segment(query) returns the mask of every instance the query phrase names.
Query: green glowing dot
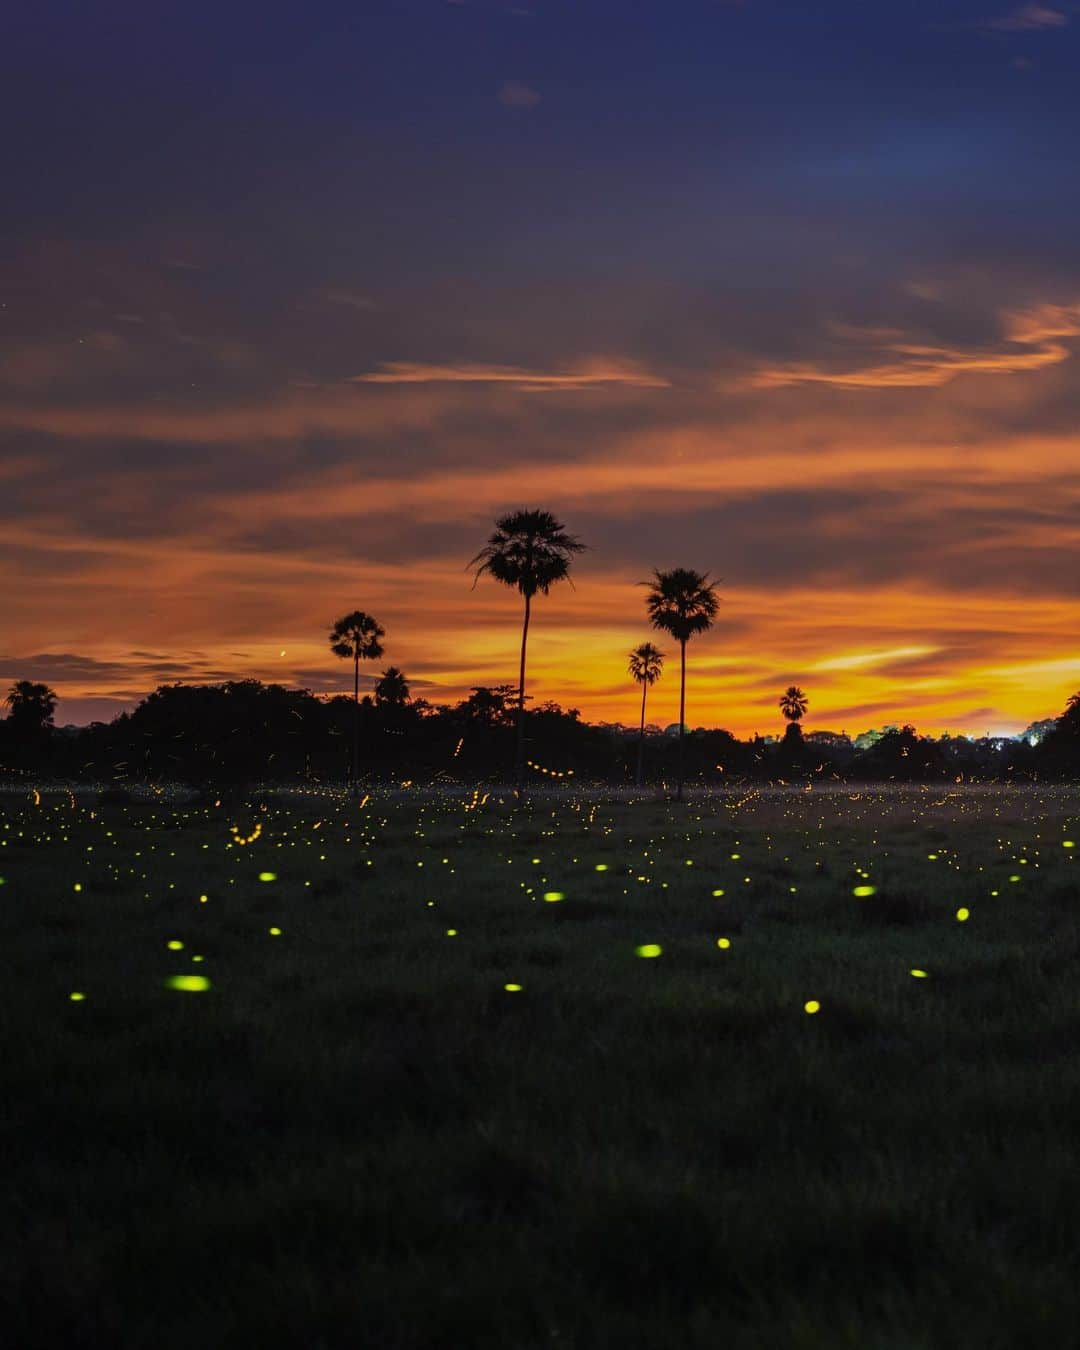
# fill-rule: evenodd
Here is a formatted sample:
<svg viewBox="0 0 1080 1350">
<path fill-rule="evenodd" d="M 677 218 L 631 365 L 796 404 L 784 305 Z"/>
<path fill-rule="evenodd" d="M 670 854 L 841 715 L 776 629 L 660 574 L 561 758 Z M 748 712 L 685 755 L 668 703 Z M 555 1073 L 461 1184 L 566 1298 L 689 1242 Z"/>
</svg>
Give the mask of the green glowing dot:
<svg viewBox="0 0 1080 1350">
<path fill-rule="evenodd" d="M 176 940 L 171 940 L 166 944 L 170 950 L 182 950 L 184 945 L 182 941 Z"/>
<path fill-rule="evenodd" d="M 608 865 L 606 864 L 595 864 L 595 870 L 599 872 L 603 872 L 609 870 Z"/>
<path fill-rule="evenodd" d="M 1076 847 L 1075 842 L 1072 840 L 1067 839 L 1063 841 L 1063 847 L 1066 848 L 1071 849 Z M 0 884 L 2 884 L 2 878 L 0 878 Z"/>
<path fill-rule="evenodd" d="M 927 855 L 928 860 L 938 860 L 938 853 L 931 853 Z"/>
<path fill-rule="evenodd" d="M 282 930 L 278 927 L 270 927 L 269 931 L 270 935 L 278 936 L 282 934 Z"/>
<path fill-rule="evenodd" d="M 717 946 L 722 949 L 726 949 L 730 948 L 731 944 L 730 940 L 726 937 L 722 937 L 717 940 Z"/>
<path fill-rule="evenodd" d="M 543 899 L 547 902 L 557 902 L 561 901 L 565 898 L 565 894 L 563 892 L 555 891 L 548 891 L 543 894 Z"/>
<path fill-rule="evenodd" d="M 737 853 L 732 853 L 730 856 L 732 860 L 738 860 L 741 858 L 741 854 Z"/>
<path fill-rule="evenodd" d="M 447 930 L 447 935 L 452 937 L 457 935 L 458 930 L 452 928 Z"/>
<path fill-rule="evenodd" d="M 7 883 L 5 883 L 5 878 L 1 876 L 0 877 L 0 886 L 1 886 Z"/>
<path fill-rule="evenodd" d="M 876 887 L 872 885 L 861 885 L 853 888 L 853 895 L 858 898 L 865 898 L 876 894 Z"/>
<path fill-rule="evenodd" d="M 926 978 L 928 973 L 923 970 L 917 969 L 913 969 L 909 972 L 913 977 L 920 978 Z"/>
<path fill-rule="evenodd" d="M 965 907 L 960 907 L 956 913 L 956 919 L 961 922 L 966 921 L 970 915 L 969 909 Z"/>
<path fill-rule="evenodd" d="M 277 879 L 277 873 L 267 871 L 258 873 L 258 879 L 263 882 L 270 882 Z"/>
<path fill-rule="evenodd" d="M 204 956 L 200 955 L 193 955 L 191 959 L 195 963 L 200 963 L 204 961 Z"/>
<path fill-rule="evenodd" d="M 69 999 L 72 1001 L 85 1001 L 86 995 L 82 992 L 75 991 L 69 994 Z"/>
<path fill-rule="evenodd" d="M 1012 883 L 1016 883 L 1021 880 L 1021 876 L 1018 874 L 1010 875 L 1009 880 Z"/>
<path fill-rule="evenodd" d="M 999 895 L 999 891 L 995 890 L 990 891 L 991 896 L 995 896 L 995 897 Z"/>
<path fill-rule="evenodd" d="M 75 883 L 72 889 L 76 892 L 81 892 L 82 888 L 81 883 Z"/>
<path fill-rule="evenodd" d="M 808 1014 L 815 1014 L 820 1011 L 821 1003 L 817 1000 L 809 1000 L 804 1005 L 804 1011 Z"/>
<path fill-rule="evenodd" d="M 523 987 L 521 984 L 515 983 L 507 983 L 504 987 L 507 992 L 518 992 L 522 991 Z"/>
<path fill-rule="evenodd" d="M 714 889 L 712 892 L 713 897 L 722 897 L 725 893 L 724 889 Z"/>
<path fill-rule="evenodd" d="M 207 991 L 210 987 L 210 982 L 208 978 L 198 975 L 175 975 L 168 978 L 165 983 L 166 987 L 177 990 L 192 992 Z"/>
<path fill-rule="evenodd" d="M 201 894 L 199 897 L 199 901 L 202 903 L 206 903 L 208 900 L 208 896 L 205 894 Z"/>
<path fill-rule="evenodd" d="M 643 958 L 652 958 L 659 957 L 662 952 L 662 947 L 658 944 L 645 944 L 639 946 L 635 949 L 636 955 Z"/>
</svg>

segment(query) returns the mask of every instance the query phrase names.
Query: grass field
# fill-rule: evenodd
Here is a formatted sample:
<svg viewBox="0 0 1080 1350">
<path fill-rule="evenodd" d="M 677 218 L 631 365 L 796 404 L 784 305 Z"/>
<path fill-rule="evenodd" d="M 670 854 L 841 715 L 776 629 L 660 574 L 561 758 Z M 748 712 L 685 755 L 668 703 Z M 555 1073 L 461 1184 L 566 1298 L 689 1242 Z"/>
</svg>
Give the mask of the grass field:
<svg viewBox="0 0 1080 1350">
<path fill-rule="evenodd" d="M 98 804 L 63 793 L 0 798 L 0 918 L 7 971 L 2 1002 L 2 1153 L 9 1180 L 0 1259 L 5 1345 L 31 1347 L 384 1347 L 388 1350 L 634 1347 L 902 1350 L 1080 1345 L 1080 848 L 1080 791 L 933 788 L 718 793 L 685 805 L 584 795 L 535 798 L 525 807 L 479 793 L 373 793 L 362 806 L 334 796 L 279 797 L 248 805 Z"/>
</svg>

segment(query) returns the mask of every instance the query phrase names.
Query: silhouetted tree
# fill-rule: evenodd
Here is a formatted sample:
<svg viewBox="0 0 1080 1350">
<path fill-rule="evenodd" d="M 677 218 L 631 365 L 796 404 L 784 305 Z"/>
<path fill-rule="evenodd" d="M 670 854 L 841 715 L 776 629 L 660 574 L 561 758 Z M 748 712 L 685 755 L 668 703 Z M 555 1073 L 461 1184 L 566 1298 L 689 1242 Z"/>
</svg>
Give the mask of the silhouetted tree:
<svg viewBox="0 0 1080 1350">
<path fill-rule="evenodd" d="M 517 795 L 521 797 L 524 787 L 525 761 L 524 723 L 526 652 L 532 599 L 538 592 L 546 595 L 557 582 L 568 578 L 573 555 L 584 550 L 586 546 L 567 533 L 564 526 L 549 512 L 541 510 L 522 510 L 499 517 L 486 545 L 467 565 L 475 569 L 474 586 L 485 571 L 496 580 L 519 591 L 524 598 L 524 614 L 520 655 L 517 721 L 516 778 Z"/>
<path fill-rule="evenodd" d="M 515 692 L 511 684 L 502 684 L 492 687 L 473 687 L 468 699 L 458 705 L 459 712 L 470 722 L 477 722 L 490 727 L 504 727 L 512 725 L 515 719 L 513 704 L 515 700 Z"/>
<path fill-rule="evenodd" d="M 408 702 L 410 695 L 410 687 L 407 679 L 401 670 L 391 665 L 382 675 L 375 685 L 373 692 L 376 705 L 401 708 Z"/>
<path fill-rule="evenodd" d="M 654 582 L 645 584 L 650 586 L 646 606 L 653 626 L 669 633 L 679 641 L 681 658 L 679 734 L 677 801 L 683 799 L 684 765 L 683 751 L 685 716 L 686 644 L 693 635 L 706 631 L 713 623 L 719 602 L 714 590 L 717 584 L 709 581 L 708 575 L 684 568 L 677 568 L 667 572 L 654 569 Z"/>
<path fill-rule="evenodd" d="M 358 668 L 360 659 L 377 659 L 384 653 L 380 640 L 386 632 L 372 617 L 361 611 L 355 611 L 337 620 L 328 636 L 332 652 L 343 659 L 351 657 L 354 661 L 354 709 L 352 763 L 352 784 L 354 792 L 358 790 L 359 731 L 359 716 Z"/>
<path fill-rule="evenodd" d="M 647 689 L 661 677 L 663 667 L 664 655 L 652 642 L 644 642 L 630 652 L 628 669 L 630 674 L 642 687 L 642 697 L 635 783 L 639 788 L 642 784 L 643 772 L 643 755 L 645 728 L 645 714 Z"/>
<path fill-rule="evenodd" d="M 799 723 L 806 712 L 808 707 L 808 700 L 804 692 L 800 687 L 793 685 L 787 688 L 779 701 L 779 706 L 783 716 L 788 722 L 785 739 L 789 741 L 796 741 L 801 740 L 801 730 Z"/>
<path fill-rule="evenodd" d="M 40 734 L 53 725 L 53 718 L 58 696 L 47 684 L 28 680 L 18 680 L 11 685 L 4 701 L 9 709 L 9 722 L 11 731 L 27 735 Z"/>
</svg>

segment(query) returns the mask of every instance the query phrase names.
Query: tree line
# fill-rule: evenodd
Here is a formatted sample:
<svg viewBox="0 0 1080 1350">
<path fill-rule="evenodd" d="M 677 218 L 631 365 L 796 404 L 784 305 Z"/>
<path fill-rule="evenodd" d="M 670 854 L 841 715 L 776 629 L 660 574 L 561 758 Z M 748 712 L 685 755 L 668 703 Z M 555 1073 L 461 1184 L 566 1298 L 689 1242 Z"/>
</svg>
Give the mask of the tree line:
<svg viewBox="0 0 1080 1350">
<path fill-rule="evenodd" d="M 640 720 L 633 746 L 624 728 L 585 725 L 577 711 L 549 702 L 530 709 L 526 685 L 528 643 L 535 599 L 569 577 L 574 557 L 587 547 L 546 510 L 521 510 L 499 517 L 487 542 L 468 564 L 475 586 L 485 574 L 522 595 L 523 611 L 517 685 L 474 686 L 468 698 L 451 707 L 413 699 L 405 673 L 390 665 L 361 700 L 360 662 L 382 658 L 385 628 L 367 612 L 355 609 L 330 626 L 329 650 L 354 664 L 353 696 L 320 700 L 308 692 L 252 680 L 160 686 L 131 712 L 62 737 L 52 726 L 57 696 L 45 683 L 18 680 L 7 693 L 8 716 L 0 725 L 0 774 L 50 771 L 70 777 L 142 778 L 192 782 L 339 781 L 344 773 L 356 791 L 366 777 L 404 774 L 454 780 L 510 776 L 519 796 L 530 779 L 584 777 L 600 781 L 645 783 L 647 693 L 663 675 L 665 652 L 647 640 L 628 653 L 628 674 L 641 688 Z M 1061 777 L 1080 773 L 1080 694 L 1075 694 L 1039 745 L 919 737 L 912 726 L 890 729 L 876 744 L 859 750 L 837 733 L 801 734 L 808 701 L 803 689 L 789 685 L 778 701 L 788 729 L 778 746 L 757 737 L 742 742 L 725 731 L 686 731 L 687 644 L 712 626 L 719 608 L 718 585 L 706 574 L 682 567 L 653 573 L 644 597 L 648 623 L 679 643 L 679 717 L 676 737 L 648 737 L 650 777 L 673 785 L 680 801 L 688 774 L 695 782 L 837 778 Z M 542 761 L 529 755 L 528 745 L 543 746 Z"/>
</svg>

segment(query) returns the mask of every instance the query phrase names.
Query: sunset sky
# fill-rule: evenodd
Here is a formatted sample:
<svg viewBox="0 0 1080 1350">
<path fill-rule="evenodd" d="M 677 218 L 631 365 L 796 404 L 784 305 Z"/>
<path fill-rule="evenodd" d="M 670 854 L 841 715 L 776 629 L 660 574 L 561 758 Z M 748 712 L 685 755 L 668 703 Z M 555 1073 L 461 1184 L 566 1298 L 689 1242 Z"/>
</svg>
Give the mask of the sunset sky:
<svg viewBox="0 0 1080 1350">
<path fill-rule="evenodd" d="M 722 578 L 717 626 L 691 644 L 687 723 L 776 732 L 780 691 L 797 681 L 811 697 L 806 727 L 849 731 L 909 720 L 923 731 L 1010 732 L 1058 711 L 1080 682 L 1080 4 L 856 0 L 367 0 L 273 4 L 39 0 L 5 19 L 0 267 L 0 683 L 41 678 L 59 691 L 58 724 L 110 718 L 163 682 L 257 678 L 351 693 L 351 666 L 330 655 L 326 633 L 339 615 L 360 607 L 382 622 L 391 661 L 434 703 L 515 677 L 520 614 L 516 595 L 465 570 L 502 511 L 548 508 L 588 545 L 568 585 L 539 600 L 530 643 L 531 691 L 597 719 L 635 721 L 638 705 L 625 654 L 649 636 L 640 582 L 656 567 L 690 566 Z M 655 721 L 677 720 L 677 650 L 650 703 Z"/>
</svg>

